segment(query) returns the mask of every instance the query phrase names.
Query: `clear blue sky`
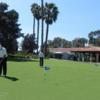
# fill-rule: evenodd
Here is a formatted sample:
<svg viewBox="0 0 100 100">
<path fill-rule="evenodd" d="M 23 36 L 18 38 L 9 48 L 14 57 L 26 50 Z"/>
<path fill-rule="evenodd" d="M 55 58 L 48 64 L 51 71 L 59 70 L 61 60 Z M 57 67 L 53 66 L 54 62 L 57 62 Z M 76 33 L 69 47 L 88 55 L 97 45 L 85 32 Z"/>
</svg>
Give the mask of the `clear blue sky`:
<svg viewBox="0 0 100 100">
<path fill-rule="evenodd" d="M 59 37 L 57 36 L 64 38 L 68 40 L 71 40 L 77 37 L 88 37 L 88 33 L 91 31 L 97 30 L 100 29 L 100 0 L 43 0 L 46 2 L 53 2 L 58 6 L 59 10 L 60 14 L 59 12 L 58 20 L 50 27 L 49 38 L 49 39 L 53 39 L 55 37 Z M 41 0 L 0 0 L 0 1 L 5 2 L 9 5 L 9 9 L 15 9 L 19 14 L 19 23 L 21 24 L 20 28 L 22 28 L 22 32 L 27 33 L 32 33 L 32 15 L 30 9 L 30 5 L 35 2 L 40 3 Z"/>
</svg>

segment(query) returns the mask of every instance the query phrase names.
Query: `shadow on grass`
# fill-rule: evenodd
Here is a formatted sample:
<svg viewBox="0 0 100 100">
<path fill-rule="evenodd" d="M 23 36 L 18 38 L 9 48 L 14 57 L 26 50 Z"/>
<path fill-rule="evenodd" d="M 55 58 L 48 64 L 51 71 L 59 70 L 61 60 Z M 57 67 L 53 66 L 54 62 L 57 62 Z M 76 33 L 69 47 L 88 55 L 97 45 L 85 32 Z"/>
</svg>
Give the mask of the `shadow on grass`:
<svg viewBox="0 0 100 100">
<path fill-rule="evenodd" d="M 19 62 L 39 62 L 38 59 L 8 59 L 8 61 Z"/>
<path fill-rule="evenodd" d="M 19 79 L 15 77 L 7 76 L 3 78 L 13 81 L 18 81 Z"/>
</svg>

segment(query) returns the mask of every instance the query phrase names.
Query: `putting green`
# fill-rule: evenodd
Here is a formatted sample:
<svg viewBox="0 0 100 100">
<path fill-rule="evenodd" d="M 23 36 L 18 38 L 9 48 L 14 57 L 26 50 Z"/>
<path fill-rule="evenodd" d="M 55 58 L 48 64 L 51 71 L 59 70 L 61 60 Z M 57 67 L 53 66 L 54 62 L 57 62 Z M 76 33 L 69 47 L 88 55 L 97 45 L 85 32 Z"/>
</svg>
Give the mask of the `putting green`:
<svg viewBox="0 0 100 100">
<path fill-rule="evenodd" d="M 46 66 L 50 69 L 48 70 L 44 70 L 44 68 L 41 68 L 40 69 L 38 60 L 33 60 L 35 61 L 27 62 L 17 62 L 9 61 L 8 64 L 8 77 L 6 78 L 0 77 L 0 100 L 100 100 L 100 66 L 99 64 L 97 65 L 93 63 L 85 63 L 68 61 L 58 60 L 46 60 L 45 62 L 45 66 Z"/>
</svg>

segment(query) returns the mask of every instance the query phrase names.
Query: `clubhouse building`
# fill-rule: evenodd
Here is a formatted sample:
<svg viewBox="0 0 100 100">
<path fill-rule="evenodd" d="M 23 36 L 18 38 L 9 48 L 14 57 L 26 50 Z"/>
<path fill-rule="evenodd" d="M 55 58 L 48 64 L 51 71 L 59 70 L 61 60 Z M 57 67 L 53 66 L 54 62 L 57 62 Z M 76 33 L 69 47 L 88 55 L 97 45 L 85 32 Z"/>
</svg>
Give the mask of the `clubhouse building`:
<svg viewBox="0 0 100 100">
<path fill-rule="evenodd" d="M 100 47 L 89 46 L 91 47 L 86 47 L 82 48 L 84 47 L 80 48 L 82 47 L 78 48 L 51 48 L 49 49 L 52 54 L 53 52 L 54 58 L 65 59 L 69 59 L 69 57 L 67 56 L 72 55 L 76 58 L 71 60 L 75 60 L 80 61 L 95 62 L 100 62 Z"/>
</svg>

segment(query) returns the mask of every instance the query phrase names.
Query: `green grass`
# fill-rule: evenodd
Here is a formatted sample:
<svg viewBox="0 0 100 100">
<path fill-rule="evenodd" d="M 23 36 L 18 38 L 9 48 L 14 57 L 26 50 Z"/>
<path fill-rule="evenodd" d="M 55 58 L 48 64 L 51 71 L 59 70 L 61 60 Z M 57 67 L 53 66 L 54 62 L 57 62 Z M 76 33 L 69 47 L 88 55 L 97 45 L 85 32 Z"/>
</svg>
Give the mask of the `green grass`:
<svg viewBox="0 0 100 100">
<path fill-rule="evenodd" d="M 13 62 L 9 61 L 8 64 L 8 73 L 9 79 L 8 79 L 1 77 L 0 78 L 0 100 L 100 100 L 100 65 L 97 66 L 93 63 L 85 63 L 68 61 L 56 60 L 46 60 L 45 65 L 51 68 L 46 72 L 45 73 L 44 68 L 40 68 L 39 66 L 39 62 L 35 61 L 31 62 Z M 12 78 L 14 77 L 18 80 L 12 80 L 9 78 Z"/>
</svg>

